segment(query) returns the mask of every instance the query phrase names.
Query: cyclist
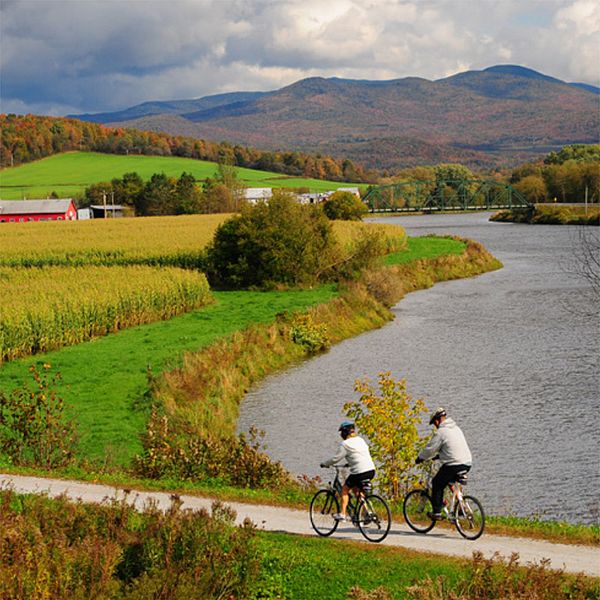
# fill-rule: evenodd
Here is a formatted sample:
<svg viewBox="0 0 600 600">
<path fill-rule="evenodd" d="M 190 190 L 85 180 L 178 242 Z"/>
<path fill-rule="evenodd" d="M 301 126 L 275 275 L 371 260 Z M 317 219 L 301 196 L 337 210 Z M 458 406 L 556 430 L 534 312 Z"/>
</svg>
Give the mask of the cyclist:
<svg viewBox="0 0 600 600">
<path fill-rule="evenodd" d="M 342 488 L 342 501 L 341 512 L 332 516 L 336 520 L 343 521 L 347 519 L 346 512 L 349 500 L 349 492 L 351 488 L 357 496 L 363 484 L 371 480 L 375 474 L 375 466 L 370 454 L 368 446 L 364 439 L 357 435 L 355 425 L 352 421 L 343 421 L 338 429 L 343 440 L 337 452 L 332 458 L 321 463 L 320 467 L 328 467 L 340 462 L 345 459 L 349 467 L 350 473 Z"/>
<path fill-rule="evenodd" d="M 432 414 L 429 424 L 435 426 L 436 431 L 426 446 L 419 454 L 416 462 L 418 464 L 424 461 L 438 457 L 442 464 L 438 472 L 432 481 L 432 512 L 428 516 L 435 520 L 442 519 L 443 497 L 444 489 L 448 483 L 456 481 L 456 477 L 459 472 L 467 472 L 471 469 L 472 461 L 471 453 L 462 430 L 456 424 L 453 419 L 448 417 L 445 409 L 440 407 Z"/>
</svg>

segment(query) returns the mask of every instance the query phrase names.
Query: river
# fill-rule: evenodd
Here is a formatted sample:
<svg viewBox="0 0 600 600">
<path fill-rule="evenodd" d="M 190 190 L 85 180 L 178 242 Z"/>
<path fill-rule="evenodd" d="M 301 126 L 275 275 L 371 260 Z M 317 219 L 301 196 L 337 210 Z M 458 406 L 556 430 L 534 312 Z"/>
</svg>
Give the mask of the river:
<svg viewBox="0 0 600 600">
<path fill-rule="evenodd" d="M 391 217 L 375 220 L 401 224 L 410 236 L 453 234 L 480 241 L 505 265 L 503 269 L 474 278 L 437 284 L 433 288 L 412 293 L 394 307 L 395 320 L 384 327 L 340 343 L 326 353 L 268 378 L 247 394 L 240 411 L 239 428 L 246 431 L 253 424 L 266 432 L 267 452 L 295 474 L 320 474 L 319 462 L 333 454 L 338 442 L 337 429 L 345 402 L 359 397 L 354 391 L 354 380 L 369 377 L 375 384 L 380 371 L 390 371 L 396 379 L 405 378 L 411 395 L 423 398 L 430 409 L 443 405 L 464 431 L 475 459 L 468 486 L 491 514 L 530 516 L 580 523 L 598 523 L 600 478 L 599 321 L 581 313 L 588 283 L 569 274 L 577 238 L 576 227 L 491 223 L 488 213 Z"/>
</svg>

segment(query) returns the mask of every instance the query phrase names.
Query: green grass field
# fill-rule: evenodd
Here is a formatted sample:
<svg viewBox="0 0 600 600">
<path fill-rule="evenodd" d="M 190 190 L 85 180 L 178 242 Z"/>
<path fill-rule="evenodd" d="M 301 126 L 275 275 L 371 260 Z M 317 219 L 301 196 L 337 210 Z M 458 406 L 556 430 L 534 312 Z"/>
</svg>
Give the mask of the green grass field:
<svg viewBox="0 0 600 600">
<path fill-rule="evenodd" d="M 184 172 L 190 173 L 198 180 L 203 180 L 214 175 L 217 169 L 217 163 L 178 157 L 129 156 L 84 152 L 70 152 L 52 156 L 38 161 L 0 171 L 0 199 L 28 199 L 45 198 L 54 191 L 62 198 L 71 197 L 83 193 L 84 189 L 94 183 L 109 181 L 114 178 L 121 178 L 125 173 L 136 172 L 147 181 L 155 173 L 163 173 L 177 178 Z M 249 187 L 280 187 L 291 188 L 306 187 L 314 192 L 335 190 L 339 187 L 358 186 L 363 188 L 365 184 L 352 184 L 289 176 L 277 173 L 241 168 L 236 168 L 239 179 Z"/>
<path fill-rule="evenodd" d="M 28 369 L 32 363 L 52 365 L 52 370 L 61 372 L 62 380 L 59 391 L 76 416 L 80 437 L 80 457 L 99 461 L 108 456 L 109 462 L 124 465 L 141 449 L 139 434 L 143 432 L 148 415 L 147 406 L 143 401 L 148 385 L 148 370 L 157 375 L 177 365 L 179 358 L 185 351 L 195 351 L 207 346 L 216 340 L 255 323 L 268 323 L 273 321 L 278 313 L 298 311 L 329 300 L 337 294 L 333 287 L 327 286 L 311 290 L 294 290 L 283 292 L 215 292 L 216 304 L 169 320 L 124 330 L 105 337 L 59 350 L 3 364 L 0 370 L 0 388 L 8 391 L 29 380 Z M 402 256 L 408 253 L 414 259 L 426 256 L 430 251 L 427 239 L 437 246 L 439 238 L 420 238 L 411 249 L 390 256 Z M 452 240 L 443 240 L 445 252 L 462 252 L 463 243 Z"/>
<path fill-rule="evenodd" d="M 148 407 L 143 397 L 148 387 L 148 371 L 157 376 L 168 368 L 174 368 L 183 353 L 204 348 L 217 339 L 256 323 L 271 323 L 279 312 L 298 311 L 333 298 L 336 293 L 332 286 L 315 289 L 280 292 L 214 292 L 217 304 L 168 320 L 124 330 L 118 333 L 59 350 L 3 364 L 0 370 L 0 388 L 10 390 L 31 379 L 27 371 L 31 364 L 50 364 L 53 372 L 61 372 L 62 380 L 58 389 L 76 420 L 80 437 L 79 456 L 92 460 L 103 460 L 106 456 L 111 463 L 126 464 L 141 448 L 139 434 L 144 431 L 148 415 Z"/>
<path fill-rule="evenodd" d="M 433 259 L 441 256 L 454 255 L 459 255 L 463 253 L 466 247 L 466 243 L 449 238 L 443 237 L 414 237 L 408 239 L 408 247 L 406 251 L 387 255 L 384 260 L 385 264 L 389 266 L 400 264 L 404 264 L 419 259 Z"/>
<path fill-rule="evenodd" d="M 452 586 L 467 574 L 466 561 L 453 558 L 439 558 L 395 548 L 312 537 L 293 536 L 288 534 L 258 532 L 259 549 L 265 554 L 259 586 L 264 598 L 301 598 L 305 600 L 338 599 L 342 600 L 350 597 L 348 592 L 356 585 L 366 591 L 371 591 L 382 586 L 386 588 L 393 598 L 405 598 L 407 587 L 424 578 L 425 574 L 433 579 L 444 577 L 446 584 Z"/>
</svg>

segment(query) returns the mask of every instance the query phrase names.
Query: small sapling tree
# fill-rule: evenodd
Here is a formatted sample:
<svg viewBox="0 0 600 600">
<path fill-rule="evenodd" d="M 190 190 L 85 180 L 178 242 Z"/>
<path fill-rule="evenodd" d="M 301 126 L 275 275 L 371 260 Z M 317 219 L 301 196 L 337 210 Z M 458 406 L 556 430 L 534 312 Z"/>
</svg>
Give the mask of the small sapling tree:
<svg viewBox="0 0 600 600">
<path fill-rule="evenodd" d="M 65 466 L 74 460 L 76 440 L 74 423 L 66 417 L 63 399 L 56 394 L 55 387 L 60 375 L 49 376 L 50 365 L 45 364 L 41 373 L 34 365 L 30 369 L 33 379 L 31 384 L 25 383 L 8 394 L 0 390 L 0 453 L 4 454 L 16 465 L 24 465 L 51 468 Z"/>
<path fill-rule="evenodd" d="M 378 377 L 379 390 L 375 389 L 367 379 L 355 381 L 355 390 L 361 394 L 360 400 L 346 403 L 344 409 L 348 417 L 354 420 L 358 428 L 369 440 L 372 457 L 378 466 L 377 479 L 384 492 L 392 499 L 399 499 L 414 483 L 414 466 L 418 451 L 422 443 L 417 428 L 421 421 L 423 415 L 427 410 L 422 399 L 413 400 L 412 396 L 407 392 L 405 380 L 395 381 L 389 372 L 381 372 Z"/>
</svg>

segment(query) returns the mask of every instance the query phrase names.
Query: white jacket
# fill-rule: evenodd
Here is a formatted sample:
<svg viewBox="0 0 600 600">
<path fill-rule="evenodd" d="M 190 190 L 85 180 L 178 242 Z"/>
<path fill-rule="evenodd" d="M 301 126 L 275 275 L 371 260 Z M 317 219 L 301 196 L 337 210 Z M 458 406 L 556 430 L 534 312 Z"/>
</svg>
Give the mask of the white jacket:
<svg viewBox="0 0 600 600">
<path fill-rule="evenodd" d="M 472 462 L 472 456 L 464 435 L 462 431 L 451 418 L 446 418 L 441 424 L 428 443 L 419 454 L 419 459 L 424 460 L 428 460 L 439 454 L 439 459 L 443 465 L 463 465 L 471 466 Z"/>
<path fill-rule="evenodd" d="M 352 436 L 343 441 L 334 457 L 328 460 L 323 462 L 323 466 L 330 466 L 346 459 L 351 474 L 358 474 L 373 470 L 375 470 L 375 466 L 371 457 L 367 443 L 360 436 Z"/>
</svg>

